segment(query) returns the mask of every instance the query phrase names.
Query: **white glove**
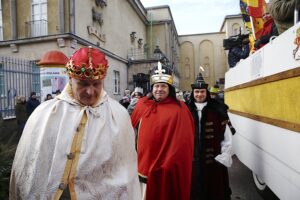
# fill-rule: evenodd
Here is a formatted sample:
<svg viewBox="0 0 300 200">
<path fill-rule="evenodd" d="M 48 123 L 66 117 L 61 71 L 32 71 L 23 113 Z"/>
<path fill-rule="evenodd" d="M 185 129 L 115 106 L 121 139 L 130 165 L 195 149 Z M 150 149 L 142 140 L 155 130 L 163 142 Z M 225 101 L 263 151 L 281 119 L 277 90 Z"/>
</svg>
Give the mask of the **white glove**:
<svg viewBox="0 0 300 200">
<path fill-rule="evenodd" d="M 221 143 L 221 154 L 217 155 L 215 158 L 215 160 L 227 167 L 231 167 L 232 163 L 232 156 L 231 158 L 232 150 L 232 135 L 228 127 L 229 126 L 226 126 L 226 130 L 224 134 L 224 139 Z"/>
</svg>

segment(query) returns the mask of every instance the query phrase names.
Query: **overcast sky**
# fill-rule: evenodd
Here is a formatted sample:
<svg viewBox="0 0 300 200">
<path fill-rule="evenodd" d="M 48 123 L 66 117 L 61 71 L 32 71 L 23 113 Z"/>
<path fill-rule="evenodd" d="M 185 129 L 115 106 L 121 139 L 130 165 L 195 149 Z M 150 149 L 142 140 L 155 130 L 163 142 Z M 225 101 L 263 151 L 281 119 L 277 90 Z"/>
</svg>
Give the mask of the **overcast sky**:
<svg viewBox="0 0 300 200">
<path fill-rule="evenodd" d="M 172 13 L 173 18 L 175 22 L 176 28 L 179 35 L 200 33 L 219 32 L 220 29 L 225 16 L 227 15 L 240 14 L 239 0 L 141 0 L 144 6 L 145 7 L 149 7 L 163 5 L 169 5 Z"/>
</svg>

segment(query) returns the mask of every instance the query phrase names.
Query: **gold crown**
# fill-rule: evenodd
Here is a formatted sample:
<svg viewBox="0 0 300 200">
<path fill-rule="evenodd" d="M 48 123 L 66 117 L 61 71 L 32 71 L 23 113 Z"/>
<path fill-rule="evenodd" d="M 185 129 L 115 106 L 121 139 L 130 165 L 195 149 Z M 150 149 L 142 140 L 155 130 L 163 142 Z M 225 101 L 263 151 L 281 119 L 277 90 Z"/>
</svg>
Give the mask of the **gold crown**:
<svg viewBox="0 0 300 200">
<path fill-rule="evenodd" d="M 101 64 L 97 65 L 99 67 L 93 68 L 89 66 L 88 68 L 87 68 L 85 63 L 81 63 L 81 67 L 77 66 L 74 65 L 74 61 L 72 60 L 70 60 L 67 64 L 67 72 L 69 76 L 80 79 L 88 79 L 93 80 L 100 79 L 104 79 L 106 75 L 107 70 L 107 66 L 105 66 Z"/>
<path fill-rule="evenodd" d="M 167 83 L 171 85 L 173 84 L 173 76 L 166 73 L 166 70 L 162 68 L 162 66 L 160 62 L 158 62 L 157 70 L 154 70 L 154 74 L 151 76 L 151 80 L 152 84 L 162 82 Z"/>
<path fill-rule="evenodd" d="M 70 77 L 72 77 L 83 80 L 91 80 L 104 79 L 106 75 L 108 66 L 107 65 L 107 61 L 104 54 L 98 50 L 91 47 L 86 48 L 86 47 L 80 49 L 72 55 L 72 56 L 66 66 L 67 68 L 67 72 Z"/>
</svg>

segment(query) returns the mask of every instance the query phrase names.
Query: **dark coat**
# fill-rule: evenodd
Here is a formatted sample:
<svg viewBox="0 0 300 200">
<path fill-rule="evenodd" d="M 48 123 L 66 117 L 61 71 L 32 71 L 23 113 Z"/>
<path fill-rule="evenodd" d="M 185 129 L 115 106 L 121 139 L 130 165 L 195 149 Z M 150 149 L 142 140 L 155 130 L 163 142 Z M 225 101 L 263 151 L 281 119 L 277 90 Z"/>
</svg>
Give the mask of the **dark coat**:
<svg viewBox="0 0 300 200">
<path fill-rule="evenodd" d="M 228 171 L 226 167 L 214 160 L 217 155 L 221 153 L 221 142 L 223 142 L 226 125 L 228 118 L 227 111 L 228 107 L 224 104 L 213 99 L 210 99 L 202 111 L 201 125 L 199 123 L 198 111 L 193 101 L 189 102 L 188 105 L 189 109 L 193 116 L 195 125 L 194 154 L 192 178 L 191 197 L 192 200 L 200 199 L 203 200 L 225 200 L 230 199 L 231 191 L 229 185 Z M 201 131 L 199 131 L 200 127 L 201 127 Z"/>
<path fill-rule="evenodd" d="M 229 50 L 228 57 L 228 63 L 230 68 L 236 67 L 234 66 L 242 59 L 244 59 L 248 57 L 249 56 L 250 48 L 248 44 L 243 46 L 234 47 Z"/>
<path fill-rule="evenodd" d="M 30 97 L 26 104 L 26 110 L 27 116 L 30 116 L 31 114 L 40 103 L 41 102 L 37 99 L 32 98 Z"/>
<path fill-rule="evenodd" d="M 17 103 L 15 106 L 15 111 L 16 119 L 18 124 L 24 124 L 24 126 L 26 122 L 28 117 L 26 113 L 26 102 L 22 103 Z"/>
</svg>

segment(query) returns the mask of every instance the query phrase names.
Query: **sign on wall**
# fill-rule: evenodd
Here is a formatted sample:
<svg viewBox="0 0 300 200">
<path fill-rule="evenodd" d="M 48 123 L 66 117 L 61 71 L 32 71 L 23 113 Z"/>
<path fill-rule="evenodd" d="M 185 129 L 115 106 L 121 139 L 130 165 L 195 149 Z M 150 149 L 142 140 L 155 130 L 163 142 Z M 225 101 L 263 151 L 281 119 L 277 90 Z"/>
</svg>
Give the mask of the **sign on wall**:
<svg viewBox="0 0 300 200">
<path fill-rule="evenodd" d="M 68 80 L 68 76 L 66 74 L 66 69 L 62 67 L 43 67 L 40 69 L 41 95 L 41 101 L 44 101 L 46 97 L 47 94 L 51 94 L 54 97 L 57 91 L 62 91 L 64 88 Z"/>
</svg>

